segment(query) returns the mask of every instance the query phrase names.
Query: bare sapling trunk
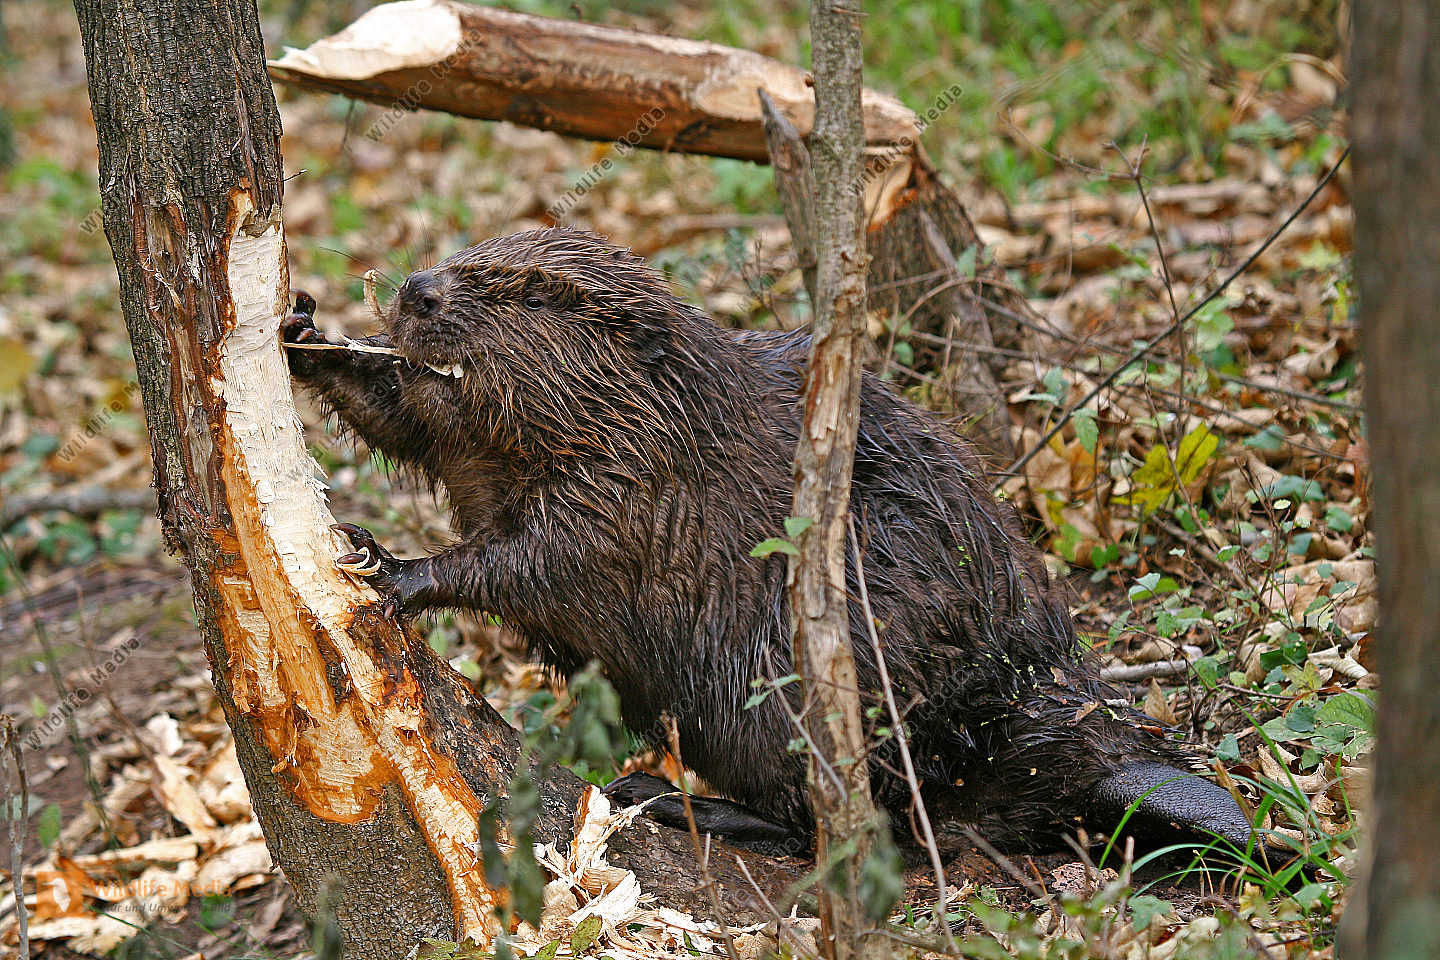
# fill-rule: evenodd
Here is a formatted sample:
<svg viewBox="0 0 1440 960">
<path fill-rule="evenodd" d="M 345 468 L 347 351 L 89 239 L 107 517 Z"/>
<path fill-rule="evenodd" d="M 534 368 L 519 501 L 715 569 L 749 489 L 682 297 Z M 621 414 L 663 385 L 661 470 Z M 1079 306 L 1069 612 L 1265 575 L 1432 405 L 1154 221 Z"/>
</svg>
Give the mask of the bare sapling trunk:
<svg viewBox="0 0 1440 960">
<path fill-rule="evenodd" d="M 846 588 L 847 521 L 858 423 L 866 306 L 863 201 L 863 130 L 860 118 L 861 65 L 860 16 L 854 0 L 814 0 L 810 11 L 817 114 L 810 145 L 816 201 L 816 298 L 812 353 L 803 386 L 803 415 L 795 466 L 794 517 L 812 522 L 798 534 L 789 572 L 795 663 L 802 680 L 804 711 L 801 719 L 810 748 L 809 783 L 816 824 L 822 951 L 835 960 L 870 955 L 878 945 L 863 931 L 873 923 L 859 903 L 860 873 L 879 825 L 870 793 Z"/>
</svg>

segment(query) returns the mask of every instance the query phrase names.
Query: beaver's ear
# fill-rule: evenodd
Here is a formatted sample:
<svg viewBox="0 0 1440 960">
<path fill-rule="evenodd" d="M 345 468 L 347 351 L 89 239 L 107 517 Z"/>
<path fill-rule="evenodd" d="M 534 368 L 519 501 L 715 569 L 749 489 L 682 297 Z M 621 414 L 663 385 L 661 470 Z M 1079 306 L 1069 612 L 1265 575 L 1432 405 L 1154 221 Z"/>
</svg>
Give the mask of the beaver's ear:
<svg viewBox="0 0 1440 960">
<path fill-rule="evenodd" d="M 654 362 L 664 355 L 680 323 L 684 322 L 686 308 L 682 302 L 667 294 L 657 294 L 646 291 L 645 295 L 627 298 L 622 322 L 617 325 L 617 330 L 638 359 L 644 362 Z"/>
</svg>

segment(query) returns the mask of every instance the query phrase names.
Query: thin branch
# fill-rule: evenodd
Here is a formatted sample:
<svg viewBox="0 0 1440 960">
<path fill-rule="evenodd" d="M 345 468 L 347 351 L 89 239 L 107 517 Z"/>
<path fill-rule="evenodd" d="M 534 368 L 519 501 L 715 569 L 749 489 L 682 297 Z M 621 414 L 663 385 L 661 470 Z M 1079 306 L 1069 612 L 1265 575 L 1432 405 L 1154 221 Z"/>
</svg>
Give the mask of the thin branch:
<svg viewBox="0 0 1440 960">
<path fill-rule="evenodd" d="M 666 716 L 669 746 L 681 771 L 679 790 L 703 885 L 712 908 L 714 919 L 730 960 L 740 960 L 722 912 L 716 886 L 708 865 L 708 850 L 702 846 L 697 823 L 694 817 L 689 790 L 684 781 L 684 764 L 678 728 L 673 717 Z"/>
<path fill-rule="evenodd" d="M 998 474 L 991 489 L 998 489 L 1006 478 L 1014 475 L 1020 470 L 1061 431 L 1075 411 L 1083 407 L 1116 381 L 1123 372 L 1153 351 L 1155 347 L 1215 299 L 1254 264 L 1259 258 L 1300 216 L 1328 185 L 1349 156 L 1349 147 L 1326 173 L 1307 197 L 1269 236 L 1255 251 L 1197 304 L 1171 325 L 1133 351 L 1127 359 L 1113 370 L 1087 394 L 1069 406 L 1050 429 L 1024 454 Z"/>
<path fill-rule="evenodd" d="M 80 486 L 9 498 L 0 509 L 0 530 L 7 529 L 17 521 L 29 515 L 51 511 L 64 511 L 81 517 L 92 518 L 107 510 L 156 510 L 156 495 L 153 488 L 114 488 L 102 485 Z"/>
<path fill-rule="evenodd" d="M 9 837 L 12 886 L 17 918 L 19 960 L 29 960 L 31 955 L 28 934 L 28 918 L 23 892 L 24 844 L 29 803 L 29 790 L 20 743 L 10 716 L 0 715 L 0 779 L 4 785 L 3 799 L 7 808 L 4 812 Z M 19 791 L 17 796 L 11 794 L 9 768 L 12 758 L 17 774 Z"/>
<path fill-rule="evenodd" d="M 7 538 L 0 531 L 0 547 L 15 575 L 25 607 L 25 618 L 40 644 L 47 668 L 61 704 L 73 703 L 73 695 L 66 686 L 58 657 L 52 644 L 43 619 L 36 613 L 34 597 L 30 592 L 22 570 Z M 104 792 L 96 776 L 88 747 L 78 725 L 74 710 L 63 710 L 68 737 L 80 763 L 86 784 L 95 805 L 95 815 L 105 835 L 108 848 L 117 850 L 121 845 L 114 831 L 104 804 Z"/>
<path fill-rule="evenodd" d="M 1153 678 L 1171 677 L 1185 674 L 1191 668 L 1191 661 L 1181 658 L 1138 664 L 1123 664 L 1105 667 L 1100 670 L 1100 680 L 1107 682 L 1131 682 Z"/>
<path fill-rule="evenodd" d="M 916 815 L 922 831 L 925 845 L 936 878 L 937 894 L 935 920 L 939 924 L 950 954 L 959 956 L 959 949 L 949 925 L 946 909 L 948 897 L 943 863 L 922 796 L 909 747 L 907 734 L 895 699 L 888 669 L 870 603 L 859 542 L 856 534 L 853 516 L 846 516 L 852 548 L 855 553 L 855 564 L 860 602 L 872 650 L 875 656 L 882 693 L 904 769 L 904 777 L 911 790 Z"/>
</svg>

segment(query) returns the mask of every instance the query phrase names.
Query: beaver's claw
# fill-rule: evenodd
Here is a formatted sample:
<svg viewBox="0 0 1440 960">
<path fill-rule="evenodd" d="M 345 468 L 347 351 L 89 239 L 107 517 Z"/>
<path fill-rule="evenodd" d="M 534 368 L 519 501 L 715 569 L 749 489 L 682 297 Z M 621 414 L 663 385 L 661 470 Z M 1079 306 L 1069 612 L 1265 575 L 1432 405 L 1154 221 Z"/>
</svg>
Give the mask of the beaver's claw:
<svg viewBox="0 0 1440 960">
<path fill-rule="evenodd" d="M 314 322 L 316 302 L 312 296 L 300 291 L 295 291 L 295 310 L 280 321 L 279 329 L 283 343 L 303 345 L 331 343 L 317 328 Z M 301 376 L 313 373 L 327 354 L 311 350 L 286 350 L 285 354 L 292 373 Z"/>
<path fill-rule="evenodd" d="M 618 808 L 625 808 L 648 802 L 658 797 L 678 794 L 679 788 L 667 780 L 642 771 L 638 771 L 618 778 L 603 788 L 602 792 L 615 803 Z"/>
<path fill-rule="evenodd" d="M 399 609 L 401 601 L 395 591 L 403 561 L 396 558 L 376 541 L 372 534 L 364 528 L 350 523 L 332 524 L 332 529 L 344 535 L 356 551 L 338 556 L 335 562 L 340 569 L 361 579 L 383 596 L 382 614 L 392 617 Z"/>
</svg>

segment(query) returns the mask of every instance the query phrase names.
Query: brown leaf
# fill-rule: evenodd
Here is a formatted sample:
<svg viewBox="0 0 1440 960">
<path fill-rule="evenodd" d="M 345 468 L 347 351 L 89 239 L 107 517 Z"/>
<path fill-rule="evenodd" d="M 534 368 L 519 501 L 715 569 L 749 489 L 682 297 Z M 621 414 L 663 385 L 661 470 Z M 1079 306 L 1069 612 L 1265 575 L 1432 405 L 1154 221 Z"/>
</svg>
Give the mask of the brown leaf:
<svg viewBox="0 0 1440 960">
<path fill-rule="evenodd" d="M 1177 723 L 1177 718 L 1173 710 L 1167 701 L 1163 690 L 1158 682 L 1152 677 L 1145 700 L 1144 709 L 1145 714 L 1166 725 L 1173 726 Z"/>
</svg>

